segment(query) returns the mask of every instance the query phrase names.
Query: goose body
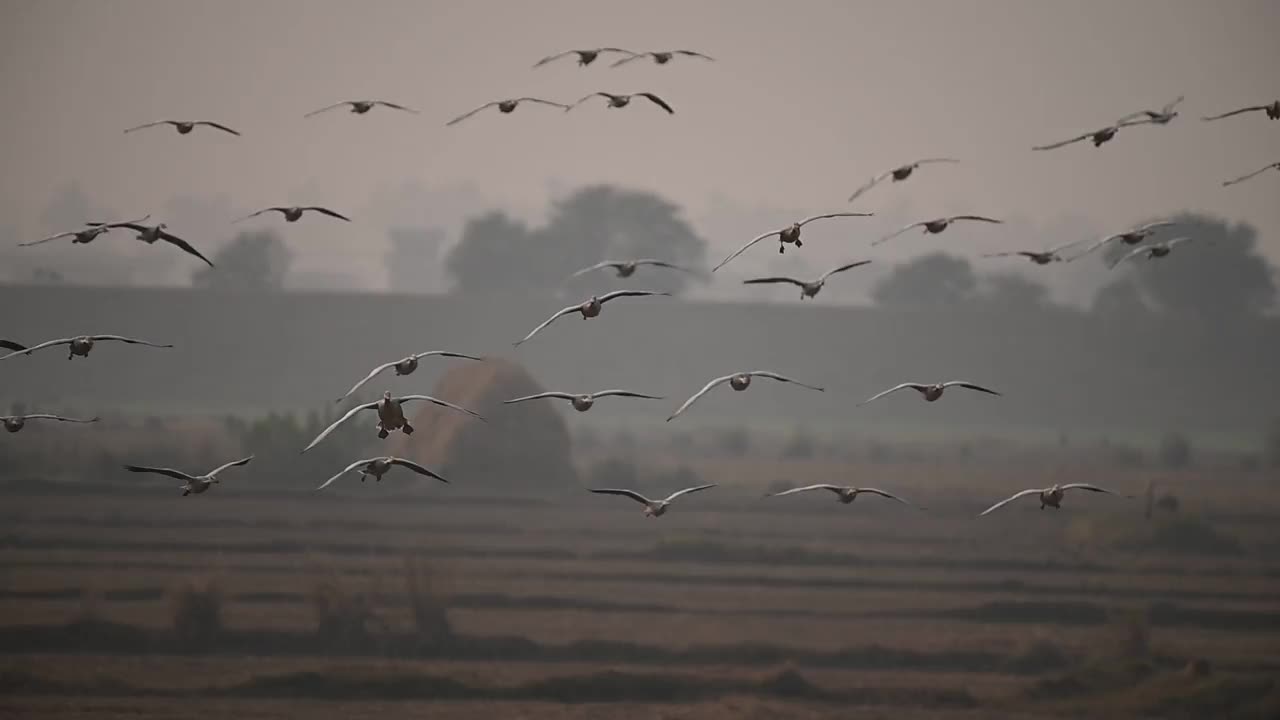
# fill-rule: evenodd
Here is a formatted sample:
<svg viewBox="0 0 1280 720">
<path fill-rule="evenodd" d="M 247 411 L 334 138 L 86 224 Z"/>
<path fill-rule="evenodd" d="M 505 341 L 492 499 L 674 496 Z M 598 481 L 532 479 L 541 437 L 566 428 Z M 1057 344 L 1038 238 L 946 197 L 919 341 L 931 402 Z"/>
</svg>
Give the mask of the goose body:
<svg viewBox="0 0 1280 720">
<path fill-rule="evenodd" d="M 1115 495 L 1116 493 L 1098 486 L 1086 483 L 1071 483 L 1062 485 L 1055 484 L 1047 488 L 1036 488 L 1023 490 L 995 504 L 978 515 L 983 516 L 1017 499 L 1031 495 L 1038 495 L 1041 511 L 1047 506 L 1058 510 L 1066 491 L 1076 489 Z"/>
<path fill-rule="evenodd" d="M 423 401 L 468 414 L 484 422 L 483 417 L 472 411 L 457 405 L 426 395 L 411 395 L 395 397 L 387 390 L 379 400 L 354 407 L 320 433 L 302 452 L 307 452 L 326 438 L 341 425 L 362 411 L 374 410 L 378 419 L 376 426 L 379 439 L 386 439 L 390 433 L 398 430 L 409 436 L 415 430 L 408 421 L 401 406 L 406 402 Z"/>
<path fill-rule="evenodd" d="M 792 244 L 797 247 L 802 247 L 801 231 L 804 226 L 816 220 L 840 217 L 871 217 L 872 213 L 844 212 L 840 213 L 830 213 L 812 216 L 782 228 L 759 235 L 731 254 L 712 269 L 713 273 L 756 244 L 771 237 L 777 236 L 779 241 L 779 253 L 784 253 L 786 244 Z"/>
<path fill-rule="evenodd" d="M 958 163 L 959 160 L 952 158 L 926 158 L 893 168 L 873 178 L 865 185 L 858 189 L 848 198 L 848 202 L 852 202 L 859 197 L 880 183 L 886 180 L 893 182 L 901 182 L 907 179 L 922 165 L 940 163 Z"/>
<path fill-rule="evenodd" d="M 922 228 L 924 234 L 938 234 L 943 232 L 954 223 L 958 221 L 970 221 L 994 224 L 1003 224 L 1002 220 L 992 218 L 984 216 L 970 215 L 956 215 L 912 223 L 872 243 L 873 246 L 881 244 L 917 227 Z"/>
<path fill-rule="evenodd" d="M 352 100 L 336 103 L 308 113 L 303 118 L 308 118 L 344 106 L 349 106 L 350 113 L 362 115 L 368 112 L 378 105 L 414 114 L 419 114 L 417 110 L 398 104 L 380 100 Z"/>
<path fill-rule="evenodd" d="M 202 126 L 211 127 L 239 137 L 241 133 L 225 125 L 219 123 L 208 121 L 185 121 L 163 120 L 132 127 L 124 130 L 124 134 L 147 128 L 163 125 L 169 125 L 175 128 L 178 134 L 183 135 L 191 134 L 195 127 Z"/>
<path fill-rule="evenodd" d="M 804 281 L 788 277 L 768 277 L 745 280 L 743 284 L 771 284 L 784 283 L 796 285 L 801 289 L 801 299 L 813 298 L 820 292 L 828 278 L 832 275 L 870 263 L 871 261 L 866 260 L 850 263 L 831 269 L 815 280 L 809 281 Z"/>
<path fill-rule="evenodd" d="M 561 317 L 577 312 L 585 319 L 589 319 L 599 316 L 605 303 L 616 298 L 625 297 L 670 296 L 670 292 L 663 292 L 640 290 L 620 290 L 610 292 L 600 296 L 592 296 L 582 303 L 568 306 L 558 311 L 531 331 L 522 339 L 513 344 L 519 346 Z"/>
<path fill-rule="evenodd" d="M 1280 162 L 1276 162 L 1267 165 L 1260 169 L 1234 179 L 1223 182 L 1222 185 L 1225 187 L 1234 185 L 1250 179 L 1269 170 L 1280 170 Z"/>
<path fill-rule="evenodd" d="M 693 57 L 699 58 L 708 61 L 714 61 L 714 58 L 699 52 L 688 50 L 670 50 L 668 51 L 650 51 L 639 53 L 631 53 L 629 57 L 623 58 L 613 63 L 610 67 L 617 67 L 641 58 L 648 57 L 652 58 L 655 64 L 660 65 L 665 65 L 678 56 Z"/>
<path fill-rule="evenodd" d="M 568 111 L 571 106 L 556 102 L 534 97 L 523 97 L 489 102 L 447 122 L 445 126 L 452 126 L 490 107 L 496 107 L 502 114 L 508 114 L 512 112 L 522 103 L 532 103 L 546 105 L 559 108 Z"/>
<path fill-rule="evenodd" d="M 1182 236 L 1165 241 L 1135 248 L 1115 261 L 1111 266 L 1113 268 L 1123 262 L 1141 257 L 1145 259 L 1156 259 L 1168 256 L 1176 245 L 1192 239 L 1188 236 Z"/>
<path fill-rule="evenodd" d="M 193 475 L 169 468 L 129 465 L 124 466 L 129 472 L 157 474 L 181 480 L 185 483 L 179 488 L 183 490 L 183 497 L 192 494 L 200 494 L 208 490 L 212 485 L 220 482 L 218 475 L 231 467 L 244 466 L 254 459 L 252 455 L 245 458 L 227 463 L 203 475 Z"/>
<path fill-rule="evenodd" d="M 534 68 L 540 67 L 563 57 L 576 55 L 578 67 L 584 67 L 590 65 L 603 53 L 618 53 L 630 56 L 636 56 L 635 52 L 615 47 L 604 47 L 602 48 L 569 50 L 544 57 L 534 64 Z"/>
<path fill-rule="evenodd" d="M 174 246 L 203 261 L 210 267 L 214 267 L 214 264 L 187 241 L 168 232 L 166 223 L 159 223 L 153 226 L 149 226 L 134 222 L 121 222 L 112 225 L 116 227 L 133 230 L 138 233 L 135 238 L 151 246 L 159 241 L 163 241 Z M 92 226 L 100 226 L 104 223 L 87 223 Z"/>
<path fill-rule="evenodd" d="M 616 94 L 605 92 L 596 92 L 584 96 L 565 110 L 570 110 L 595 97 L 603 97 L 607 99 L 609 108 L 626 108 L 635 97 L 643 97 L 670 114 L 674 114 L 674 109 L 665 101 L 654 93 L 648 92 L 641 92 L 626 94 Z"/>
<path fill-rule="evenodd" d="M 7 355 L 0 356 L 0 360 L 5 360 L 20 355 L 28 355 L 45 348 L 61 345 L 67 345 L 69 351 L 68 360 L 76 356 L 87 357 L 97 342 L 114 341 L 157 348 L 172 348 L 172 344 L 159 344 L 137 339 L 116 335 L 83 335 L 69 338 L 47 341 L 25 349 L 13 352 Z"/>
<path fill-rule="evenodd" d="M 1037 265 L 1046 265 L 1056 262 L 1063 262 L 1067 260 L 1062 254 L 1064 250 L 1082 242 L 1078 240 L 1067 243 L 1061 244 L 1043 251 L 1027 250 L 985 254 L 983 257 L 991 258 L 1002 257 L 1024 257 Z"/>
<path fill-rule="evenodd" d="M 279 212 L 287 222 L 294 223 L 301 219 L 306 212 L 315 212 L 344 221 L 350 222 L 350 218 L 332 210 L 321 206 L 277 206 L 260 210 L 238 219 L 236 222 L 245 220 L 271 212 Z"/>
<path fill-rule="evenodd" d="M 377 482 L 393 467 L 398 466 L 406 468 L 414 472 L 448 484 L 448 480 L 425 467 L 407 459 L 391 456 L 383 456 L 356 461 L 318 486 L 317 490 L 323 489 L 347 473 L 358 471 L 361 483 L 369 476 L 373 476 Z"/>
<path fill-rule="evenodd" d="M 1149 124 L 1153 122 L 1149 117 L 1142 119 L 1134 119 L 1122 120 L 1108 126 L 1076 136 L 1070 139 L 1045 145 L 1032 147 L 1033 151 L 1045 151 L 1059 148 L 1085 140 L 1090 140 L 1095 148 L 1112 140 L 1121 128 L 1141 124 Z"/>
<path fill-rule="evenodd" d="M 610 488 L 588 488 L 591 493 L 625 496 L 640 503 L 644 506 L 643 512 L 646 517 L 655 518 L 662 516 L 666 511 L 672 501 L 683 495 L 700 491 L 715 487 L 715 484 L 705 484 L 680 490 L 662 499 L 652 500 L 633 490 Z"/>
<path fill-rule="evenodd" d="M 604 397 L 615 396 L 658 400 L 665 399 L 661 396 L 657 396 L 626 390 L 612 389 L 591 393 L 582 393 L 578 394 L 552 391 L 539 393 L 504 401 L 504 404 L 514 404 L 537 399 L 551 398 L 568 400 L 573 408 L 579 412 L 585 412 L 593 407 L 597 399 Z"/>
<path fill-rule="evenodd" d="M 25 415 L 0 416 L 0 422 L 6 431 L 13 433 L 21 431 L 29 420 L 46 420 L 75 423 L 93 423 L 98 422 L 100 418 L 96 417 L 85 419 L 71 418 L 50 414 L 29 414 Z"/>
<path fill-rule="evenodd" d="M 376 367 L 335 402 L 341 402 L 354 393 L 379 374 L 389 369 L 393 369 L 396 376 L 403 376 L 410 375 L 417 370 L 421 359 L 433 356 L 466 359 L 474 361 L 483 361 L 480 357 L 449 351 L 429 351 L 414 354 L 392 362 L 385 363 Z"/>
<path fill-rule="evenodd" d="M 785 383 L 789 383 L 820 392 L 824 392 L 824 388 L 804 383 L 771 371 L 758 370 L 754 371 L 739 372 L 713 379 L 697 392 L 689 398 L 671 415 L 667 419 L 668 423 L 684 412 L 699 399 L 713 389 L 726 383 L 735 391 L 744 391 L 751 385 L 753 377 L 762 377 Z"/>
<path fill-rule="evenodd" d="M 1277 100 L 1272 103 L 1245 107 L 1220 114 L 1201 118 L 1204 121 L 1213 121 L 1245 113 L 1261 111 L 1265 113 L 1266 117 L 1271 120 L 1276 120 L 1280 119 L 1280 100 Z"/>
<path fill-rule="evenodd" d="M 666 268 L 688 273 L 693 272 L 685 267 L 659 260 L 647 259 L 623 260 L 606 260 L 574 272 L 570 277 L 578 277 L 591 272 L 603 269 L 612 269 L 618 278 L 628 278 L 635 274 L 638 268 L 642 266 L 652 266 Z"/>
<path fill-rule="evenodd" d="M 855 501 L 860 494 L 869 494 L 876 495 L 908 505 L 915 505 L 898 496 L 876 488 L 830 485 L 832 484 L 816 484 L 791 489 L 766 495 L 765 497 L 779 497 L 816 490 L 827 490 L 833 492 L 836 496 L 837 501 L 843 504 L 849 504 Z"/>
<path fill-rule="evenodd" d="M 865 405 L 879 398 L 904 389 L 911 389 L 917 391 L 927 402 L 934 402 L 940 399 L 948 387 L 960 387 L 998 396 L 1002 393 L 967 381 L 954 380 L 945 382 L 933 383 L 903 383 L 875 395 L 858 404 Z"/>
<path fill-rule="evenodd" d="M 1162 125 L 1166 125 L 1180 114 L 1174 108 L 1184 100 L 1183 95 L 1163 106 L 1160 110 L 1146 110 L 1137 112 L 1124 117 L 1118 122 L 1122 124 L 1137 120 L 1144 120 L 1152 124 Z"/>
<path fill-rule="evenodd" d="M 137 220 L 124 222 L 94 223 L 82 230 L 63 232 L 34 241 L 25 243 L 19 243 L 19 247 L 27 247 L 45 243 L 66 237 L 70 237 L 73 244 L 88 244 L 100 236 L 115 228 L 129 226 L 136 223 L 144 222 L 151 216 L 147 215 Z"/>
</svg>

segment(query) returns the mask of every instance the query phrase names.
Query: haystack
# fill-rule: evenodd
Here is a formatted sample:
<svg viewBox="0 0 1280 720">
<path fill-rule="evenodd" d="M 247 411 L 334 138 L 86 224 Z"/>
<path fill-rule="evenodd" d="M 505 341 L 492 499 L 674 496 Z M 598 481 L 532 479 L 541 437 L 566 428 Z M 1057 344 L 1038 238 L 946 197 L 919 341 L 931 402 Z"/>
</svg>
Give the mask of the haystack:
<svg viewBox="0 0 1280 720">
<path fill-rule="evenodd" d="M 457 365 L 442 376 L 431 395 L 476 411 L 487 419 L 486 423 L 449 409 L 428 405 L 411 421 L 416 431 L 412 436 L 399 436 L 406 455 L 436 469 L 452 481 L 473 488 L 520 490 L 533 495 L 552 488 L 561 489 L 576 485 L 568 427 L 558 410 L 560 405 L 550 402 L 530 402 L 504 406 L 502 401 L 545 391 L 524 368 L 503 359 Z"/>
</svg>

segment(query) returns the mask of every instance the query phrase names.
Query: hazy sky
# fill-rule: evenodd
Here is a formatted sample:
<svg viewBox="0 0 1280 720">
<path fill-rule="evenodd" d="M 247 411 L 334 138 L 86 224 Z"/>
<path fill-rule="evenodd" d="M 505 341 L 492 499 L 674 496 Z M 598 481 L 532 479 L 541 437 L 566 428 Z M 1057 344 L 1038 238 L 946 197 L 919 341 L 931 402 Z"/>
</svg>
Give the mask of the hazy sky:
<svg viewBox="0 0 1280 720">
<path fill-rule="evenodd" d="M 4 0 L 0 28 L 0 87 L 7 102 L 0 120 L 0 225 L 20 239 L 53 230 L 42 216 L 56 191 L 78 183 L 94 207 L 129 216 L 152 212 L 200 219 L 203 247 L 216 247 L 237 229 L 208 227 L 272 203 L 325 204 L 354 216 L 352 225 L 307 220 L 285 229 L 302 271 L 351 273 L 373 287 L 383 286 L 387 226 L 436 223 L 454 231 L 467 213 L 499 205 L 536 220 L 548 200 L 584 183 L 608 182 L 655 190 L 683 206 L 718 258 L 757 233 L 806 213 L 844 209 L 849 192 L 875 173 L 919 157 L 952 155 L 961 165 L 928 168 L 905 184 L 877 188 L 858 205 L 879 217 L 816 229 L 802 262 L 816 268 L 860 252 L 882 229 L 928 216 L 968 211 L 1018 220 L 1011 226 L 891 242 L 890 259 L 949 245 L 966 253 L 1049 244 L 1057 227 L 1109 230 L 1161 214 L 1190 208 L 1256 224 L 1271 260 L 1280 261 L 1280 173 L 1224 190 L 1219 182 L 1280 159 L 1280 124 L 1257 114 L 1205 125 L 1198 116 L 1278 98 L 1280 3 L 1269 0 L 1214 2 L 1199 0 L 724 1 L 357 2 L 320 0 Z M 445 121 L 483 102 L 526 93 L 569 102 L 594 90 L 658 92 L 677 109 L 673 117 L 644 104 L 619 111 L 591 105 L 568 115 L 535 105 L 505 116 L 491 111 L 448 129 Z M 719 59 L 581 69 L 570 60 L 533 70 L 532 63 L 550 52 L 602 44 L 642 49 L 692 48 Z M 1174 124 L 1126 130 L 1099 150 L 1086 143 L 1039 154 L 1029 147 L 1093 130 L 1129 112 L 1162 105 L 1182 93 L 1187 97 Z M 122 135 L 125 127 L 163 118 L 213 119 L 243 131 L 241 139 L 210 132 L 181 137 L 167 128 Z M 421 108 L 421 116 L 396 113 L 301 115 L 332 102 L 368 96 Z M 740 261 L 747 272 L 778 260 L 770 247 Z M 50 259 L 91 249 L 42 246 Z M 178 260 L 164 264 L 165 282 L 189 268 Z"/>
</svg>

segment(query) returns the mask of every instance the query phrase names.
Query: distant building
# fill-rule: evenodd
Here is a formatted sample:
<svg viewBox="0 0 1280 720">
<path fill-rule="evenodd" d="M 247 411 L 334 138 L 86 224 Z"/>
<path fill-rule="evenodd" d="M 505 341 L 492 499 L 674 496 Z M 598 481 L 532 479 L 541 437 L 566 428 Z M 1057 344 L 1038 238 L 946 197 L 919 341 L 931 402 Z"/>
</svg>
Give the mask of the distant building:
<svg viewBox="0 0 1280 720">
<path fill-rule="evenodd" d="M 397 227 L 388 230 L 391 246 L 386 256 L 386 264 L 389 290 L 398 293 L 428 293 L 445 290 L 445 275 L 440 262 L 441 252 L 447 235 L 440 227 Z"/>
</svg>

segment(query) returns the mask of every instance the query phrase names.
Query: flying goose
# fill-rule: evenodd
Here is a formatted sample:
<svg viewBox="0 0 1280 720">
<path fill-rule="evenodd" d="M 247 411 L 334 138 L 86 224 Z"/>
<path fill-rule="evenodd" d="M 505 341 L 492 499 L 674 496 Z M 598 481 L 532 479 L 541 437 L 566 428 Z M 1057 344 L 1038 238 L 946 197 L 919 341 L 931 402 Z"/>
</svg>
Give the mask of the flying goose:
<svg viewBox="0 0 1280 720">
<path fill-rule="evenodd" d="M 574 272 L 570 277 L 578 277 L 591 272 L 611 267 L 616 273 L 616 277 L 625 278 L 632 276 L 640 266 L 652 266 L 672 269 L 688 273 L 693 273 L 689 269 L 664 261 L 653 259 L 638 259 L 634 260 L 606 260 Z"/>
<path fill-rule="evenodd" d="M 709 61 L 714 61 L 714 58 L 701 53 L 689 50 L 672 50 L 668 51 L 651 51 L 639 53 L 633 53 L 628 57 L 626 57 L 612 63 L 610 67 L 618 67 L 629 62 L 646 57 L 651 57 L 657 65 L 664 65 L 671 61 L 676 55 L 700 58 Z"/>
<path fill-rule="evenodd" d="M 910 388 L 919 392 L 927 402 L 932 402 L 941 398 L 946 388 L 956 386 L 999 396 L 1001 393 L 970 382 L 954 380 L 945 382 L 928 384 L 922 383 L 903 383 L 877 394 L 858 404 L 860 406 L 865 405 L 879 398 L 899 390 Z"/>
<path fill-rule="evenodd" d="M 12 341 L 0 339 L 0 347 L 14 352 L 26 350 L 28 348 L 21 344 Z"/>
<path fill-rule="evenodd" d="M 1125 231 L 1106 236 L 1097 241 L 1080 254 L 1073 256 L 1071 260 L 1077 259 L 1094 251 L 1111 242 L 1118 241 L 1126 245 L 1136 245 L 1149 238 L 1162 228 L 1174 226 L 1177 222 L 1166 220 L 1160 220 L 1131 228 Z"/>
<path fill-rule="evenodd" d="M 803 383 L 798 381 L 770 371 L 748 371 L 735 373 L 714 379 L 706 384 L 703 388 L 685 401 L 666 421 L 669 422 L 681 414 L 700 398 L 714 388 L 727 382 L 734 391 L 744 391 L 750 386 L 753 377 L 762 377 L 772 379 L 780 382 L 796 384 L 802 387 L 824 393 L 824 388 Z"/>
<path fill-rule="evenodd" d="M 411 374 L 418 368 L 420 359 L 427 357 L 435 356 L 465 359 L 482 362 L 483 358 L 465 354 L 447 351 L 428 351 L 411 355 L 396 361 L 385 363 L 374 368 L 370 373 L 357 383 L 345 394 L 334 402 L 341 402 L 354 393 L 365 384 L 381 373 L 390 368 L 394 368 L 396 376 L 403 376 Z"/>
<path fill-rule="evenodd" d="M 72 244 L 87 244 L 114 228 L 124 226 L 129 224 L 145 222 L 151 215 L 147 215 L 133 221 L 93 224 L 84 230 L 63 232 L 35 241 L 24 243 L 19 243 L 19 247 L 27 247 L 41 244 L 66 237 L 72 237 Z"/>
<path fill-rule="evenodd" d="M 558 311 L 532 330 L 522 339 L 513 344 L 518 346 L 532 338 L 536 334 L 559 318 L 575 312 L 580 312 L 584 320 L 596 317 L 601 313 L 603 305 L 610 300 L 621 297 L 666 296 L 671 296 L 670 292 L 662 292 L 642 290 L 616 290 L 597 297 L 593 295 L 584 302 L 566 307 Z"/>
<path fill-rule="evenodd" d="M 1066 490 L 1077 489 L 1116 495 L 1116 493 L 1088 483 L 1071 483 L 1063 485 L 1053 485 L 1047 488 L 1036 488 L 1023 490 L 1006 499 L 998 502 L 978 515 L 983 516 L 1019 498 L 1030 495 L 1039 495 L 1041 511 L 1046 507 L 1059 509 Z"/>
<path fill-rule="evenodd" d="M 983 216 L 971 215 L 957 215 L 913 223 L 902 228 L 872 243 L 872 247 L 881 244 L 916 227 L 922 227 L 924 234 L 938 234 L 946 230 L 952 223 L 962 220 L 974 221 L 998 224 L 1002 224 L 1004 221 Z"/>
<path fill-rule="evenodd" d="M 959 159 L 949 158 L 927 158 L 896 167 L 873 178 L 865 185 L 858 189 L 849 197 L 848 202 L 852 202 L 866 192 L 884 180 L 891 178 L 893 183 L 907 180 L 920 165 L 938 163 L 958 163 Z"/>
<path fill-rule="evenodd" d="M 400 430 L 407 435 L 413 434 L 414 429 L 409 423 L 403 412 L 401 405 L 406 402 L 425 401 L 465 413 L 486 422 L 485 418 L 470 410 L 430 396 L 422 395 L 411 395 L 394 397 L 387 390 L 380 400 L 355 406 L 324 430 L 300 452 L 305 453 L 322 441 L 341 425 L 363 410 L 375 410 L 378 417 L 377 429 L 379 439 L 386 439 L 391 431 Z"/>
<path fill-rule="evenodd" d="M 812 281 L 803 281 L 788 277 L 768 277 L 745 280 L 742 284 L 762 284 L 789 283 L 800 287 L 802 300 L 815 297 L 824 286 L 826 281 L 831 275 L 864 265 L 869 264 L 871 260 L 864 260 L 846 264 L 829 270 L 817 279 Z"/>
<path fill-rule="evenodd" d="M 51 414 L 26 414 L 28 415 L 0 416 L 0 422 L 7 431 L 11 433 L 16 433 L 23 429 L 27 421 L 32 420 L 50 420 L 63 422 L 80 423 L 91 423 L 98 422 L 100 418 L 96 416 L 88 419 L 69 418 Z"/>
<path fill-rule="evenodd" d="M 392 456 L 385 456 L 356 461 L 318 486 L 317 490 L 323 489 L 347 473 L 358 470 L 361 482 L 365 481 L 366 477 L 372 475 L 378 483 L 383 476 L 394 466 L 399 466 L 407 468 L 419 474 L 430 477 L 444 483 L 449 484 L 448 480 L 434 472 L 410 460 Z"/>
<path fill-rule="evenodd" d="M 1274 162 L 1258 170 L 1232 180 L 1226 181 L 1221 184 L 1225 187 L 1233 185 L 1242 182 L 1272 169 L 1280 170 L 1280 162 Z"/>
<path fill-rule="evenodd" d="M 537 103 L 560 108 L 567 111 L 571 107 L 565 104 L 532 97 L 522 97 L 490 102 L 453 119 L 446 123 L 446 126 L 452 126 L 490 107 L 497 107 L 501 113 L 508 114 L 514 111 L 520 103 L 525 102 Z"/>
<path fill-rule="evenodd" d="M 532 67 L 537 68 L 563 57 L 576 54 L 578 66 L 585 67 L 595 61 L 601 53 L 618 53 L 632 56 L 637 55 L 633 52 L 621 48 L 609 47 L 602 48 L 570 50 L 547 56 L 535 63 Z"/>
<path fill-rule="evenodd" d="M 242 459 L 227 463 L 203 475 L 192 475 L 175 469 L 129 465 L 124 465 L 125 469 L 131 472 L 159 474 L 184 481 L 184 485 L 179 488 L 183 490 L 183 496 L 202 493 L 209 489 L 212 484 L 220 483 L 218 475 L 229 468 L 248 464 L 255 457 L 251 455 Z"/>
<path fill-rule="evenodd" d="M 705 484 L 680 490 L 660 500 L 651 500 L 639 493 L 630 489 L 596 488 L 587 488 L 593 493 L 626 496 L 644 505 L 644 515 L 653 518 L 663 515 L 672 501 L 683 495 L 704 490 L 715 487 L 717 484 Z"/>
<path fill-rule="evenodd" d="M 271 212 L 280 212 L 286 221 L 291 223 L 296 222 L 302 217 L 305 212 L 312 211 L 345 221 L 350 222 L 350 218 L 327 208 L 319 206 L 277 206 L 263 209 L 233 221 L 238 222 Z"/>
<path fill-rule="evenodd" d="M 374 106 L 382 106 L 415 114 L 420 114 L 417 110 L 397 104 L 380 100 L 358 100 L 354 101 L 342 101 L 308 113 L 302 117 L 308 118 L 330 110 L 344 106 L 350 106 L 350 112 L 356 114 L 364 114 L 370 111 Z"/>
<path fill-rule="evenodd" d="M 799 487 L 775 493 L 766 494 L 765 497 L 777 497 L 795 494 L 820 489 L 828 490 L 836 494 L 838 503 L 846 504 L 852 503 L 858 495 L 864 493 L 878 495 L 914 507 L 919 507 L 900 497 L 879 489 L 866 487 L 841 486 L 828 484 L 815 484 L 807 486 Z"/>
<path fill-rule="evenodd" d="M 117 341 L 129 344 L 137 344 L 157 348 L 173 348 L 172 344 L 157 344 L 142 340 L 115 335 L 86 335 L 47 341 L 25 349 L 0 356 L 0 360 L 4 360 L 20 355 L 28 355 L 45 348 L 60 345 L 69 345 L 68 361 L 75 356 L 87 357 L 97 342 L 110 341 Z"/>
<path fill-rule="evenodd" d="M 1178 98 L 1166 104 L 1159 110 L 1146 110 L 1133 113 L 1122 118 L 1117 122 L 1124 123 L 1139 119 L 1144 119 L 1153 124 L 1164 125 L 1168 123 L 1180 114 L 1173 109 L 1184 100 L 1184 96 L 1179 96 Z"/>
<path fill-rule="evenodd" d="M 779 239 L 779 253 L 785 252 L 785 244 L 794 244 L 797 248 L 803 246 L 801 235 L 801 228 L 807 224 L 816 220 L 839 217 L 871 217 L 873 213 L 842 212 L 838 213 L 830 213 L 811 216 L 788 226 L 759 235 L 731 254 L 711 270 L 714 272 L 744 252 L 755 244 L 776 235 Z"/>
<path fill-rule="evenodd" d="M 122 222 L 113 224 L 117 227 L 131 229 L 139 234 L 135 238 L 150 245 L 162 240 L 202 260 L 210 267 L 214 267 L 213 263 L 186 241 L 166 231 L 167 225 L 163 223 L 159 223 L 153 226 L 149 226 L 134 222 Z M 105 223 L 86 223 L 91 226 L 99 226 Z"/>
<path fill-rule="evenodd" d="M 670 114 L 674 114 L 674 109 L 666 102 L 658 96 L 650 92 L 642 92 L 626 94 L 613 94 L 605 92 L 594 92 L 583 97 L 566 109 L 566 112 L 594 97 L 600 96 L 608 99 L 608 108 L 626 108 L 634 97 L 644 97 Z"/>
<path fill-rule="evenodd" d="M 186 121 L 162 120 L 141 125 L 129 128 L 122 132 L 128 133 L 143 129 L 166 124 L 173 126 L 179 134 L 184 135 L 191 133 L 196 126 L 206 126 L 214 128 L 239 137 L 241 133 L 229 127 L 215 122 L 207 121 Z"/>
<path fill-rule="evenodd" d="M 1203 117 L 1202 121 L 1212 121 L 1221 119 L 1244 113 L 1259 111 L 1265 111 L 1267 118 L 1274 120 L 1280 119 L 1280 99 L 1269 104 L 1251 106 L 1212 116 Z"/>
<path fill-rule="evenodd" d="M 1031 150 L 1038 151 L 1052 150 L 1084 140 L 1089 139 L 1096 148 L 1114 138 L 1120 128 L 1135 125 L 1152 123 L 1151 118 L 1137 120 L 1119 121 L 1114 124 L 1063 141 L 1041 146 L 1034 146 Z"/>
<path fill-rule="evenodd" d="M 983 257 L 989 258 L 1006 257 L 1026 257 L 1033 263 L 1039 265 L 1045 265 L 1055 262 L 1063 262 L 1068 260 L 1060 254 L 1066 249 L 1078 244 L 1083 241 L 1078 240 L 1058 245 L 1042 251 L 1013 251 L 984 254 Z"/>
<path fill-rule="evenodd" d="M 552 398 L 569 400 L 573 408 L 581 413 L 590 409 L 598 398 L 610 396 L 614 396 L 661 400 L 666 398 L 620 389 L 612 389 L 591 393 L 577 394 L 562 392 L 545 392 L 504 401 L 504 404 L 513 404 L 535 399 Z"/>
<path fill-rule="evenodd" d="M 1110 266 L 1112 268 L 1127 260 L 1133 259 L 1141 256 L 1146 259 L 1162 258 L 1170 254 L 1174 246 L 1181 243 L 1193 239 L 1189 236 L 1182 236 L 1165 241 L 1135 248 L 1130 252 L 1113 261 Z"/>
</svg>

